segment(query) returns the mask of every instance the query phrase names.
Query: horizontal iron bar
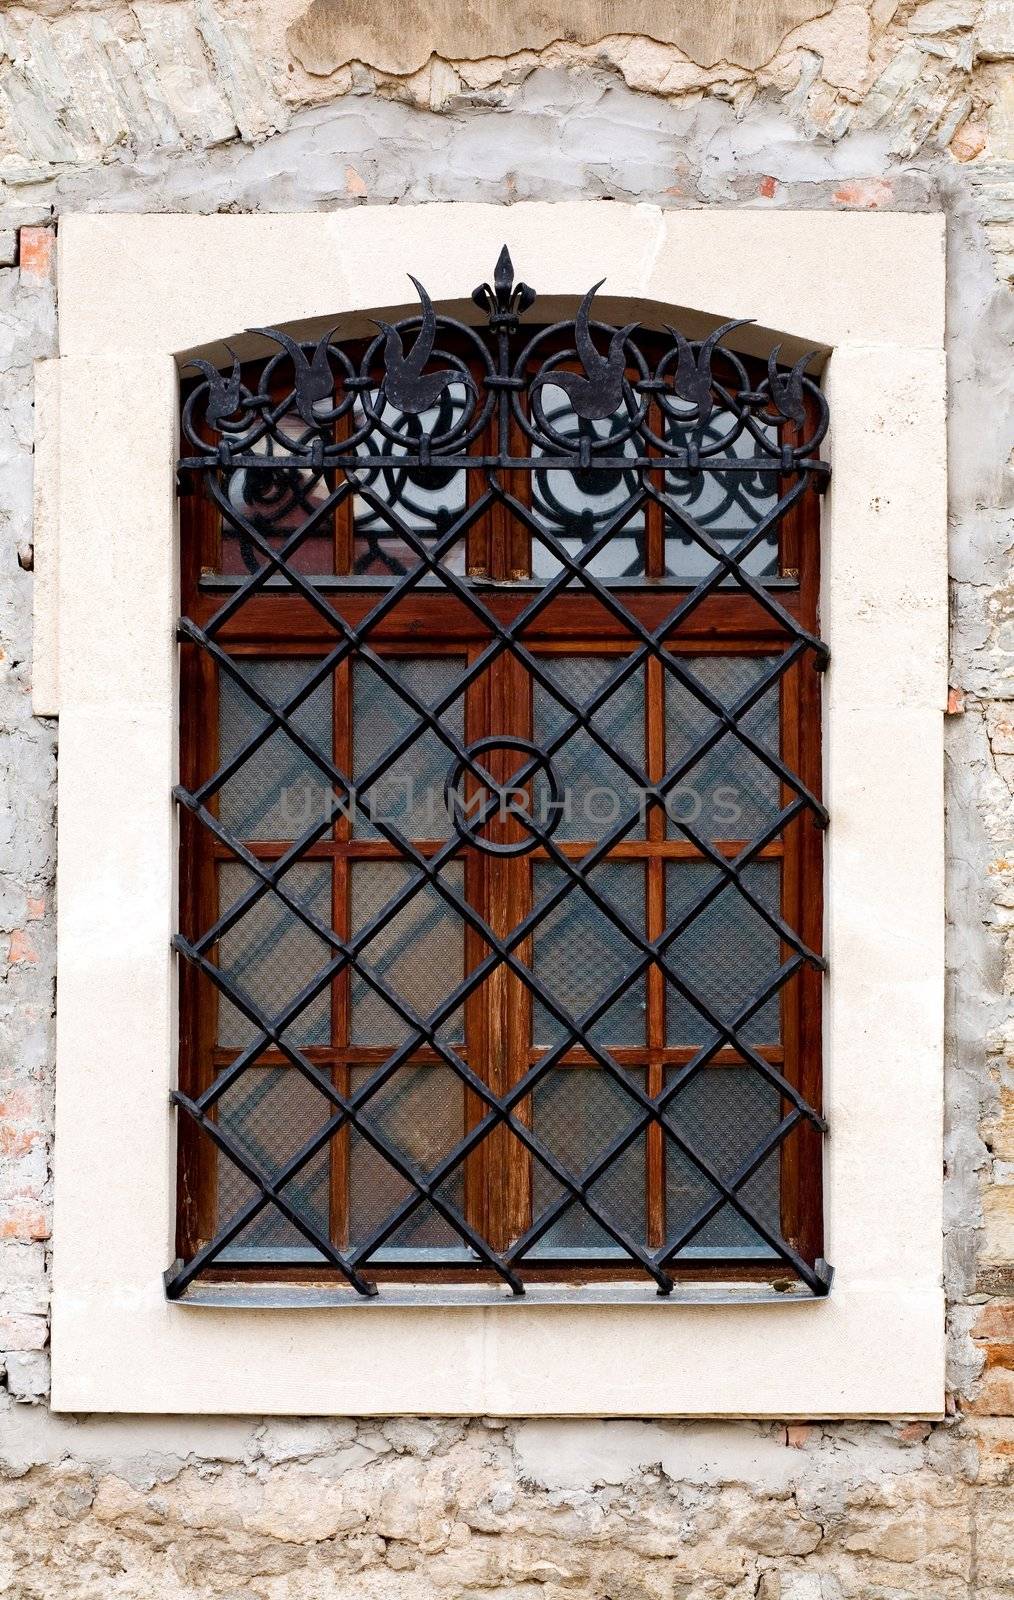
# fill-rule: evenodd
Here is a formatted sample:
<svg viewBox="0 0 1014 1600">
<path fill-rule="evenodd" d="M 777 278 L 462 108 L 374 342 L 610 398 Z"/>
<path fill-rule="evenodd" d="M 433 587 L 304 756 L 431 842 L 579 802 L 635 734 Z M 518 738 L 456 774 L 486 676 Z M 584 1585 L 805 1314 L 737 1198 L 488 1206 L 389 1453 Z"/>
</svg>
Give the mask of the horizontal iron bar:
<svg viewBox="0 0 1014 1600">
<path fill-rule="evenodd" d="M 703 454 L 692 467 L 684 451 L 665 456 L 609 456 L 592 452 L 591 469 L 578 454 L 534 456 L 465 455 L 442 455 L 435 449 L 427 460 L 416 454 L 349 455 L 325 446 L 320 462 L 311 463 L 309 455 L 293 451 L 290 456 L 268 456 L 252 453 L 231 455 L 224 465 L 217 455 L 180 457 L 177 470 L 213 472 L 248 469 L 263 473 L 311 471 L 320 477 L 328 468 L 367 474 L 380 470 L 452 472 L 482 470 L 526 471 L 537 473 L 546 471 L 627 473 L 641 470 L 662 471 L 669 473 L 754 475 L 761 473 L 776 476 L 804 474 L 819 478 L 830 478 L 830 462 L 812 456 L 794 460 L 786 472 L 779 455 L 747 457 L 710 457 Z"/>
</svg>

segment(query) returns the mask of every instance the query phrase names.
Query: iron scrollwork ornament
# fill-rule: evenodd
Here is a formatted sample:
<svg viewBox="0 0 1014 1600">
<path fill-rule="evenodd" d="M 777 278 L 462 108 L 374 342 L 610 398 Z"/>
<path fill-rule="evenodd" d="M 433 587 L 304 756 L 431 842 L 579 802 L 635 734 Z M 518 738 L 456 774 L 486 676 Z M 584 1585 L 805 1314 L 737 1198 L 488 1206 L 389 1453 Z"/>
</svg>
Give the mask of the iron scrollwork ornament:
<svg viewBox="0 0 1014 1600">
<path fill-rule="evenodd" d="M 514 465 L 514 461 L 462 455 L 488 421 L 498 396 L 508 393 L 514 418 L 528 439 L 555 457 L 567 443 L 546 418 L 541 395 L 550 386 L 564 394 L 575 417 L 587 422 L 619 419 L 609 438 L 613 447 L 633 436 L 645 449 L 614 463 L 618 471 L 648 465 L 650 448 L 661 449 L 678 469 L 727 451 L 733 439 L 748 432 L 760 467 L 785 458 L 782 423 L 796 426 L 789 459 L 822 480 L 830 468 L 816 455 L 827 428 L 826 403 L 818 385 L 805 374 L 815 352 L 800 357 L 788 373 L 778 367 L 779 344 L 768 353 L 768 382 L 754 390 L 739 359 L 722 341 L 749 320 L 728 320 L 698 342 L 666 325 L 673 344 L 652 367 L 638 349 L 635 322 L 616 327 L 591 321 L 592 304 L 604 281 L 594 284 L 582 299 L 572 322 L 557 323 L 507 355 L 520 333 L 520 317 L 536 303 L 536 292 L 516 278 L 507 246 L 503 247 L 490 283 L 479 284 L 470 297 L 487 315 L 491 346 L 472 325 L 438 314 L 423 283 L 409 275 L 420 302 L 420 314 L 393 323 L 377 318 L 378 338 L 370 343 L 356 371 L 331 330 L 315 341 L 299 341 L 280 328 L 250 329 L 279 346 L 279 355 L 267 363 L 258 390 L 244 390 L 238 360 L 227 377 L 202 358 L 192 361 L 207 381 L 189 397 L 184 416 L 184 435 L 200 457 L 212 451 L 208 435 L 228 436 L 235 461 L 239 444 L 260 450 L 266 437 L 293 459 L 305 454 L 321 467 L 363 468 L 356 446 L 378 430 L 399 447 L 400 466 L 428 465 L 434 455 L 454 455 L 454 467 Z M 456 426 L 436 432 L 423 426 L 409 439 L 393 418 L 428 416 L 452 386 L 468 394 Z M 647 399 L 656 396 L 663 412 L 701 435 L 680 448 L 657 436 L 647 423 Z M 478 383 L 462 355 L 443 352 L 444 364 L 431 370 L 442 331 L 480 360 Z M 291 362 L 292 390 L 276 402 L 268 391 L 282 357 Z M 359 423 L 344 440 L 333 437 L 333 422 L 356 409 Z M 569 332 L 574 344 L 538 362 L 539 348 Z M 716 410 L 730 421 L 717 441 L 706 436 Z M 294 413 L 304 425 L 301 435 L 283 424 Z M 726 366 L 721 381 L 714 376 L 719 355 Z M 816 421 L 806 431 L 806 398 Z"/>
</svg>

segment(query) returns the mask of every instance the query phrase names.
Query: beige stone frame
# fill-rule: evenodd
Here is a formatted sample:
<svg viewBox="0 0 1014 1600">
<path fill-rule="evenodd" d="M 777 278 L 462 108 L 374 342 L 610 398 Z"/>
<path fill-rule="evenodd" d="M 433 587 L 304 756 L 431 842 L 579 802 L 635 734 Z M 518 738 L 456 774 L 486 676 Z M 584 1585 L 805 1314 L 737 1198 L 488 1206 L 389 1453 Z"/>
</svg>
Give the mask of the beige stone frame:
<svg viewBox="0 0 1014 1600">
<path fill-rule="evenodd" d="M 588 203 L 367 208 L 311 216 L 65 216 L 60 227 L 60 350 L 39 389 L 49 420 L 39 464 L 42 583 L 37 621 L 37 710 L 59 714 L 59 950 L 53 1404 L 59 1411 L 823 1416 L 938 1415 L 943 1407 L 942 1193 L 943 881 L 942 717 L 946 690 L 946 556 L 943 218 L 937 216 L 680 211 Z M 825 1057 L 827 1253 L 837 1275 L 825 1302 L 709 1304 L 699 1297 L 566 1304 L 550 1295 L 515 1304 L 425 1303 L 260 1308 L 167 1303 L 161 1275 L 173 1256 L 175 1131 L 168 1098 L 176 1063 L 176 997 L 170 938 L 175 916 L 176 837 L 170 790 L 177 760 L 176 509 L 173 487 L 179 361 L 254 324 L 361 327 L 363 310 L 409 308 L 408 268 L 441 300 L 457 301 L 490 271 L 503 239 L 551 308 L 605 274 L 604 314 L 617 299 L 711 320 L 742 316 L 825 353 L 834 477 L 826 508 L 822 626 L 833 655 L 825 692 L 828 956 Z"/>
</svg>

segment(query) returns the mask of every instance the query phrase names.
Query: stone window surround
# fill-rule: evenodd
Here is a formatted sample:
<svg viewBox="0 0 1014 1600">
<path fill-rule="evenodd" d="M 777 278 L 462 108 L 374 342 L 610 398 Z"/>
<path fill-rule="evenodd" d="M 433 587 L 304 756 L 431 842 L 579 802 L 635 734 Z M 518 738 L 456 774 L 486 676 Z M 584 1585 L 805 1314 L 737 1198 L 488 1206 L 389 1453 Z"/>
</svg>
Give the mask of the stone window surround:
<svg viewBox="0 0 1014 1600">
<path fill-rule="evenodd" d="M 942 1258 L 943 756 L 947 629 L 943 217 L 936 215 L 673 210 L 599 202 L 367 207 L 322 214 L 64 216 L 59 235 L 60 359 L 38 367 L 35 710 L 59 717 L 59 954 L 52 1402 L 57 1411 L 224 1413 L 820 1417 L 941 1415 L 945 1399 Z M 833 819 L 827 838 L 825 1059 L 827 1255 L 837 1274 L 828 1299 L 730 1302 L 727 1292 L 536 1294 L 514 1304 L 464 1291 L 338 1306 L 276 1292 L 272 1304 L 167 1303 L 161 1277 L 174 1253 L 176 994 L 169 940 L 175 921 L 176 829 L 170 794 L 177 760 L 175 459 L 179 366 L 198 349 L 224 359 L 223 338 L 252 353 L 240 330 L 258 324 L 362 332 L 365 312 L 407 313 L 414 301 L 408 269 L 461 313 L 505 241 L 550 316 L 605 274 L 600 315 L 662 315 L 700 328 L 738 315 L 757 318 L 757 349 L 780 331 L 786 355 L 818 349 L 832 410 L 833 485 L 824 503 L 822 631 L 832 650 L 824 701 L 825 795 Z"/>
</svg>

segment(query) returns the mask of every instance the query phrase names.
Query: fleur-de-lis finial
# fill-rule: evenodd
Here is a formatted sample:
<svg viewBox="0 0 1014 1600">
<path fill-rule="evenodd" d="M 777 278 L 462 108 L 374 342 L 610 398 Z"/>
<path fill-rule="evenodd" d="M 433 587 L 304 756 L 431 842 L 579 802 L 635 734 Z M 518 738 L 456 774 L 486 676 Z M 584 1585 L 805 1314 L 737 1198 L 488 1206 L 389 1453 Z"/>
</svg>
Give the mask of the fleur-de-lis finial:
<svg viewBox="0 0 1014 1600">
<path fill-rule="evenodd" d="M 491 328 L 496 329 L 502 325 L 516 322 L 519 316 L 533 304 L 536 298 L 535 290 L 523 282 L 514 283 L 514 268 L 507 245 L 503 245 L 495 267 L 492 288 L 487 281 L 473 289 L 472 301 L 488 315 Z"/>
</svg>

